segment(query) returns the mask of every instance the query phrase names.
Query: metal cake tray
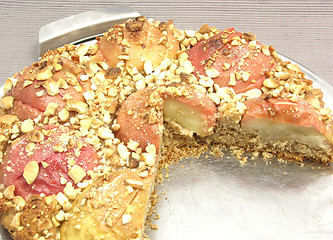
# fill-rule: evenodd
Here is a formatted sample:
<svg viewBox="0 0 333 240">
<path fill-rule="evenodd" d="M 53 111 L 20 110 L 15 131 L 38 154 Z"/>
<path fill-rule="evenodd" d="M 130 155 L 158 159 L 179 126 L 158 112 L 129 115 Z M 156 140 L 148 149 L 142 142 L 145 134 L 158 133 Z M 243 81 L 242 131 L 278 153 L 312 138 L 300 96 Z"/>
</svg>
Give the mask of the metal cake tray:
<svg viewBox="0 0 333 240">
<path fill-rule="evenodd" d="M 169 179 L 162 184 L 155 186 L 161 198 L 156 208 L 160 219 L 153 223 L 158 225 L 158 230 L 147 230 L 150 240 L 189 239 L 193 240 L 214 239 L 333 239 L 333 172 L 331 166 L 324 166 L 307 162 L 303 164 L 295 163 L 284 163 L 276 160 L 266 161 L 259 157 L 243 165 L 233 156 L 228 151 L 222 159 L 211 155 L 203 156 L 198 159 L 185 159 L 177 165 L 170 167 Z M 129 18 L 140 16 L 134 10 L 125 6 L 113 6 L 108 9 L 98 10 L 99 14 L 94 11 L 70 17 L 47 25 L 40 30 L 40 52 L 72 42 L 78 43 L 86 41 L 108 29 L 112 23 L 116 24 Z M 324 93 L 324 100 L 327 106 L 333 106 L 333 87 L 328 83 L 306 68 L 299 66 L 309 79 L 313 80 L 315 86 L 321 88 Z M 11 239 L 5 229 L 1 228 L 0 239 L 5 240 Z M 72 30 L 62 28 L 70 23 Z M 98 26 L 98 31 L 92 27 L 92 25 Z M 293 61 L 281 55 L 284 60 Z M 102 15 L 102 19 L 95 19 Z"/>
</svg>

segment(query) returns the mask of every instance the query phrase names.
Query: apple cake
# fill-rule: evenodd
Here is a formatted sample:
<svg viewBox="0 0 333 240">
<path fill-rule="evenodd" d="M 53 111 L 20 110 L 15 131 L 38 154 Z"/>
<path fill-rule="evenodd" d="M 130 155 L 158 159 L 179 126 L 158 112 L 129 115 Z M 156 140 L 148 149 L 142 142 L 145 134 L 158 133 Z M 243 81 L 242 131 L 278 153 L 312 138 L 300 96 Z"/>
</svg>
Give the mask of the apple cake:
<svg viewBox="0 0 333 240">
<path fill-rule="evenodd" d="M 232 28 L 221 31 L 204 24 L 198 31 L 177 29 L 172 21 L 162 22 L 140 17 L 112 27 L 92 44 L 68 45 L 47 52 L 35 63 L 7 79 L 4 85 L 4 95 L 0 101 L 0 152 L 1 156 L 0 177 L 0 221 L 15 240 L 76 239 L 143 239 L 146 216 L 158 169 L 166 165 L 159 163 L 159 159 L 168 157 L 170 162 L 211 149 L 237 149 L 239 154 L 249 152 L 255 156 L 276 157 L 294 161 L 312 160 L 321 164 L 327 164 L 332 161 L 332 122 L 331 113 L 322 100 L 323 95 L 320 89 L 316 89 L 295 64 L 281 60 L 273 47 L 259 43 L 254 34 L 238 32 Z"/>
</svg>

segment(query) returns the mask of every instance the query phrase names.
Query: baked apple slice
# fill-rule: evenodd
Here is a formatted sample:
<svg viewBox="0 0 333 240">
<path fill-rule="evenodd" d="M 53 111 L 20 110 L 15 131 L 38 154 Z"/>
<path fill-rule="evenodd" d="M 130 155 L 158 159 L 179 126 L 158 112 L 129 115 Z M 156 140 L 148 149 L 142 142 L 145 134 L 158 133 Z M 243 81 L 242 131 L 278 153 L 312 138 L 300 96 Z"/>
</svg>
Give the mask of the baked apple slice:
<svg viewBox="0 0 333 240">
<path fill-rule="evenodd" d="M 135 67 L 138 71 L 142 71 L 144 68 L 144 64 L 146 61 L 150 61 L 153 67 L 158 67 L 164 58 L 172 59 L 176 59 L 179 48 L 179 43 L 174 36 L 173 31 L 174 26 L 171 20 L 167 22 L 168 23 L 147 21 L 143 16 L 136 19 L 128 21 L 125 24 L 117 25 L 112 28 L 107 32 L 104 35 L 98 42 L 100 51 L 111 67 L 116 67 L 118 63 L 123 62 L 128 66 Z"/>
<path fill-rule="evenodd" d="M 164 119 L 166 121 L 176 122 L 186 129 L 199 135 L 200 136 L 206 136 L 212 134 L 215 126 L 216 118 L 216 107 L 213 101 L 205 94 L 188 86 L 180 86 L 176 87 L 167 87 L 165 93 L 163 109 Z"/>
<path fill-rule="evenodd" d="M 165 120 L 175 122 L 179 124 L 184 128 L 188 130 L 196 133 L 201 136 L 206 136 L 213 133 L 216 119 L 216 107 L 212 100 L 206 95 L 188 86 L 180 85 L 176 87 L 163 87 L 155 89 L 143 89 L 132 94 L 123 104 L 120 108 L 116 120 L 120 127 L 118 131 L 116 131 L 115 136 L 126 143 L 132 140 L 137 141 L 144 150 L 150 144 L 154 144 L 158 152 L 160 146 L 163 127 L 163 115 Z"/>
<path fill-rule="evenodd" d="M 200 75 L 209 76 L 221 87 L 230 87 L 234 89 L 236 93 L 242 93 L 254 88 L 261 88 L 265 78 L 265 72 L 270 71 L 276 64 L 275 60 L 271 55 L 269 48 L 260 44 L 260 43 L 255 40 L 255 35 L 236 32 L 232 27 L 221 32 L 206 40 L 199 42 L 188 51 L 189 58 L 195 68 L 195 74 L 200 77 Z"/>
<path fill-rule="evenodd" d="M 161 140 L 163 129 L 163 112 L 162 114 L 163 100 L 162 95 L 157 90 L 149 89 L 143 89 L 131 94 L 122 104 L 117 114 L 116 122 L 121 127 L 115 132 L 115 136 L 126 144 L 131 140 L 139 143 L 141 148 L 144 149 L 151 144 L 155 146 L 158 152 L 161 144 Z"/>
<path fill-rule="evenodd" d="M 330 127 L 322 122 L 319 115 L 314 108 L 305 101 L 301 100 L 297 102 L 293 102 L 280 98 L 271 98 L 267 99 L 259 98 L 255 99 L 252 99 L 246 102 L 247 109 L 242 119 L 241 124 L 245 129 L 254 130 L 260 135 L 269 139 L 280 139 L 293 140 L 310 146 L 314 148 L 323 149 L 332 149 L 332 132 Z"/>
<path fill-rule="evenodd" d="M 84 190 L 82 194 L 74 201 L 72 210 L 69 214 L 68 220 L 62 223 L 61 230 L 61 239 L 66 240 L 83 239 L 87 240 L 102 239 L 118 240 L 133 239 L 141 239 L 144 228 L 146 209 L 149 199 L 151 188 L 155 178 L 150 174 L 144 177 L 140 177 L 140 171 L 127 169 L 114 172 L 104 179 L 99 180 Z"/>
<path fill-rule="evenodd" d="M 71 182 L 74 186 L 86 177 L 88 170 L 92 170 L 94 167 L 98 166 L 99 162 L 96 151 L 91 145 L 87 144 L 84 140 L 73 136 L 68 128 L 61 126 L 57 127 L 53 126 L 45 126 L 44 128 L 32 130 L 15 140 L 10 147 L 7 148 L 0 170 L 0 178 L 5 187 L 15 186 L 15 195 L 20 196 L 26 199 L 33 194 L 44 194 L 47 196 L 61 192 L 64 188 L 67 182 Z"/>
<path fill-rule="evenodd" d="M 46 111 L 49 104 L 53 105 L 51 111 L 45 115 L 55 115 L 66 106 L 66 98 L 71 100 L 84 103 L 85 101 L 83 93 L 90 90 L 90 81 L 82 81 L 80 76 L 85 75 L 83 68 L 76 62 L 65 57 L 62 57 L 54 53 L 54 55 L 44 57 L 40 62 L 36 63 L 31 66 L 26 68 L 17 74 L 10 80 L 6 83 L 8 87 L 7 98 L 12 97 L 12 101 L 11 105 L 5 105 L 5 109 L 7 113 L 17 115 L 20 120 L 33 119 L 37 117 Z"/>
</svg>

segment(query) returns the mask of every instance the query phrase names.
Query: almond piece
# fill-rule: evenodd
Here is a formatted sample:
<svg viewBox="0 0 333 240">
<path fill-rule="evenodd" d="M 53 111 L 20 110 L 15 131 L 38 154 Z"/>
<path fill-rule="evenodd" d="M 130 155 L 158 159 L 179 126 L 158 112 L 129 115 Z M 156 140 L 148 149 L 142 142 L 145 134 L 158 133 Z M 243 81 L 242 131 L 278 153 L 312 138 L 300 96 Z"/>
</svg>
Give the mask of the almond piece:
<svg viewBox="0 0 333 240">
<path fill-rule="evenodd" d="M 36 143 L 42 142 L 44 140 L 44 136 L 43 133 L 42 133 L 38 131 L 34 132 L 36 131 L 29 133 L 28 138 L 29 141 Z"/>
<path fill-rule="evenodd" d="M 58 104 L 54 102 L 50 102 L 47 106 L 45 111 L 44 114 L 44 115 L 49 116 L 54 115 L 58 108 Z"/>
<path fill-rule="evenodd" d="M 25 165 L 23 176 L 28 184 L 31 185 L 36 179 L 38 175 L 39 171 L 39 165 L 36 161 L 32 161 L 28 163 L 27 163 L 26 167 Z"/>
<path fill-rule="evenodd" d="M 215 78 L 219 76 L 219 71 L 212 67 L 210 67 L 205 70 L 207 76 L 211 78 Z"/>
<path fill-rule="evenodd" d="M 14 98 L 11 96 L 5 96 L 7 97 L 3 97 L 0 102 L 0 107 L 5 110 L 11 109 L 13 106 Z"/>
<path fill-rule="evenodd" d="M 34 124 L 33 120 L 29 119 L 25 120 L 24 120 L 21 125 L 21 131 L 24 133 L 28 133 L 33 131 L 34 129 Z"/>
<path fill-rule="evenodd" d="M 42 85 L 50 96 L 54 96 L 58 94 L 59 94 L 59 87 L 57 82 L 53 81 L 44 81 L 42 84 Z"/>
<path fill-rule="evenodd" d="M 60 121 L 64 122 L 68 120 L 69 116 L 69 112 L 65 109 L 61 109 L 63 110 L 59 111 L 58 116 L 60 120 Z"/>
<path fill-rule="evenodd" d="M 133 187 L 133 188 L 142 190 L 143 188 L 143 182 L 132 179 L 125 179 L 124 181 L 125 185 Z"/>
<path fill-rule="evenodd" d="M 86 173 L 80 166 L 76 165 L 74 165 L 68 173 L 68 174 L 71 178 L 76 184 L 82 180 L 86 175 Z"/>
<path fill-rule="evenodd" d="M 74 111 L 80 113 L 78 114 L 82 114 L 85 113 L 88 109 L 88 105 L 85 103 L 77 100 L 71 99 L 73 100 L 68 100 L 66 103 L 66 110 L 70 111 Z"/>
<path fill-rule="evenodd" d="M 4 190 L 4 195 L 5 199 L 11 200 L 12 199 L 15 197 L 14 190 L 15 192 L 15 186 L 13 185 L 9 186 Z"/>
<path fill-rule="evenodd" d="M 279 85 L 276 80 L 271 78 L 268 78 L 264 80 L 263 85 L 265 87 L 270 89 L 274 89 L 278 87 L 279 87 Z"/>
<path fill-rule="evenodd" d="M 50 69 L 47 67 L 46 67 L 42 69 L 37 72 L 35 78 L 37 79 L 35 80 L 42 81 L 46 80 L 52 77 L 52 73 Z"/>
</svg>

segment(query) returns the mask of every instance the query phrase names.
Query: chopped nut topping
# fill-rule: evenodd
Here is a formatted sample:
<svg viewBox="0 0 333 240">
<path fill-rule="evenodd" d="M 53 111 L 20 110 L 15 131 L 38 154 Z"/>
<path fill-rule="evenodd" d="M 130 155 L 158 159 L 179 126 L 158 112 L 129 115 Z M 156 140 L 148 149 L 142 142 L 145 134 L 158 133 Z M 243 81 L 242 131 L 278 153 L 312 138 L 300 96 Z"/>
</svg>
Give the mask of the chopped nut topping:
<svg viewBox="0 0 333 240">
<path fill-rule="evenodd" d="M 153 155 L 156 154 L 156 148 L 154 144 L 151 144 L 147 146 L 146 149 L 147 153 L 149 153 Z"/>
<path fill-rule="evenodd" d="M 203 24 L 200 28 L 199 33 L 203 34 L 208 33 L 212 32 L 211 31 L 210 27 L 206 24 Z"/>
<path fill-rule="evenodd" d="M 63 210 L 60 210 L 55 216 L 56 220 L 60 222 L 64 221 L 65 219 L 65 214 Z"/>
<path fill-rule="evenodd" d="M 241 76 L 241 78 L 245 81 L 247 81 L 249 79 L 250 75 L 250 73 L 248 72 L 243 72 Z"/>
<path fill-rule="evenodd" d="M 78 55 L 79 55 L 83 56 L 87 54 L 89 47 L 88 45 L 82 44 L 77 48 L 77 49 L 76 51 Z"/>
<path fill-rule="evenodd" d="M 5 94 L 12 89 L 13 85 L 13 81 L 12 83 L 11 79 L 7 79 L 4 85 L 3 89 Z"/>
<path fill-rule="evenodd" d="M 210 77 L 200 76 L 199 82 L 201 86 L 208 88 L 213 86 L 214 84 L 214 79 L 213 81 Z"/>
<path fill-rule="evenodd" d="M 129 214 L 123 214 L 122 218 L 122 222 L 123 224 L 127 224 L 131 222 L 132 220 L 131 215 Z"/>
<path fill-rule="evenodd" d="M 120 68 L 118 67 L 114 67 L 116 68 L 111 68 L 107 69 L 106 73 L 105 74 L 105 78 L 108 79 L 114 79 L 118 77 L 119 76 L 121 76 L 122 72 Z"/>
<path fill-rule="evenodd" d="M 4 190 L 4 195 L 5 199 L 11 200 L 12 199 L 15 197 L 14 193 L 15 189 L 15 186 L 13 185 L 9 186 Z"/>
<path fill-rule="evenodd" d="M 62 109 L 58 114 L 59 119 L 63 122 L 67 121 L 69 117 L 69 113 L 66 109 Z"/>
<path fill-rule="evenodd" d="M 117 149 L 119 156 L 124 160 L 125 160 L 130 156 L 130 152 L 129 152 L 127 147 L 122 143 L 120 143 L 119 145 L 118 143 Z"/>
<path fill-rule="evenodd" d="M 35 149 L 35 145 L 37 145 L 33 142 L 31 142 L 27 144 L 25 148 L 25 149 L 27 153 L 31 152 Z"/>
<path fill-rule="evenodd" d="M 270 78 L 268 78 L 264 80 L 263 85 L 263 86 L 267 88 L 272 89 L 279 87 L 279 86 L 278 82 L 274 79 Z"/>
<path fill-rule="evenodd" d="M 129 32 L 133 32 L 141 30 L 144 24 L 144 21 L 136 20 L 134 21 L 132 21 L 126 22 L 125 27 Z"/>
<path fill-rule="evenodd" d="M 88 109 L 88 105 L 85 103 L 77 100 L 71 99 L 66 102 L 66 110 L 69 111 L 74 111 L 80 114 L 81 114 L 85 113 Z"/>
<path fill-rule="evenodd" d="M 269 47 L 267 45 L 263 45 L 262 47 L 262 51 L 266 56 L 270 56 L 271 52 L 270 54 Z"/>
<path fill-rule="evenodd" d="M 53 81 L 44 81 L 42 84 L 42 85 L 50 96 L 54 96 L 58 94 L 59 94 L 59 87 L 57 82 Z"/>
<path fill-rule="evenodd" d="M 234 73 L 232 73 L 230 74 L 230 78 L 229 85 L 231 86 L 235 86 L 236 84 L 236 77 Z"/>
<path fill-rule="evenodd" d="M 68 174 L 71 178 L 76 184 L 82 180 L 86 175 L 86 173 L 80 166 L 76 165 L 74 165 L 68 173 Z"/>
<path fill-rule="evenodd" d="M 5 114 L 7 115 L 4 115 L 0 116 L 0 124 L 10 125 L 14 124 L 14 122 L 18 121 L 18 117 L 14 115 Z"/>
<path fill-rule="evenodd" d="M 129 60 L 129 56 L 127 55 L 119 55 L 118 58 L 120 60 Z"/>
<path fill-rule="evenodd" d="M 299 66 L 298 66 L 294 64 L 289 63 L 288 65 L 287 63 L 287 68 L 291 70 L 293 70 L 297 72 L 301 71 L 300 70 Z"/>
<path fill-rule="evenodd" d="M 43 161 L 41 163 L 43 167 L 43 168 L 47 168 L 49 165 L 49 164 Z"/>
<path fill-rule="evenodd" d="M 130 150 L 135 151 L 136 151 L 140 144 L 138 142 L 131 140 L 127 143 L 127 146 Z"/>
<path fill-rule="evenodd" d="M 316 109 L 318 109 L 316 110 L 320 109 L 320 103 L 319 99 L 314 98 L 308 101 L 310 104 L 312 106 Z"/>
<path fill-rule="evenodd" d="M 58 106 L 58 104 L 53 102 L 50 102 L 47 106 L 45 111 L 44 114 L 44 115 L 49 116 L 54 115 L 57 110 Z"/>
<path fill-rule="evenodd" d="M 147 75 L 151 74 L 154 70 L 152 63 L 150 60 L 146 60 L 148 61 L 145 61 L 144 66 L 144 70 Z"/>
<path fill-rule="evenodd" d="M 32 142 L 37 143 L 42 142 L 44 140 L 44 136 L 43 133 L 42 133 L 38 131 L 32 131 L 34 132 L 30 132 L 28 135 L 28 140 Z"/>
<path fill-rule="evenodd" d="M 62 206 L 64 211 L 68 211 L 72 208 L 72 204 L 71 204 L 66 196 L 61 192 L 59 192 L 56 197 L 57 202 Z"/>
<path fill-rule="evenodd" d="M 11 96 L 8 96 L 1 98 L 0 105 L 1 108 L 5 110 L 8 110 L 12 108 L 13 106 L 14 98 Z"/>
<path fill-rule="evenodd" d="M 38 175 L 39 171 L 39 164 L 35 161 L 31 161 L 27 163 L 24 169 L 23 176 L 28 184 L 31 185 L 36 179 Z"/>
<path fill-rule="evenodd" d="M 262 91 L 259 89 L 252 89 L 250 90 L 249 90 L 243 94 L 249 99 L 253 98 L 257 98 L 261 96 L 262 95 Z"/>
<path fill-rule="evenodd" d="M 291 76 L 291 74 L 287 72 L 275 72 L 274 74 L 274 78 L 275 77 L 281 80 L 286 80 L 290 78 Z"/>
<path fill-rule="evenodd" d="M 248 32 L 249 33 L 245 33 L 244 32 L 243 37 L 245 40 L 250 42 L 251 41 L 257 40 L 256 39 L 256 38 L 255 34 Z"/>
<path fill-rule="evenodd" d="M 62 143 L 57 142 L 53 147 L 53 152 L 57 153 L 61 153 L 65 151 L 64 147 L 60 144 Z"/>
<path fill-rule="evenodd" d="M 141 189 L 139 190 L 143 189 L 143 182 L 138 181 L 133 179 L 125 179 L 124 181 L 125 185 L 128 185 L 136 189 Z"/>
<path fill-rule="evenodd" d="M 15 196 L 13 199 L 13 201 L 15 208 L 16 211 L 22 211 L 26 203 L 26 202 L 23 198 L 19 196 Z"/>
<path fill-rule="evenodd" d="M 218 105 L 220 102 L 220 97 L 215 93 L 208 93 L 208 96 L 213 100 L 216 105 Z"/>
<path fill-rule="evenodd" d="M 52 75 L 53 75 L 51 70 L 49 69 L 51 68 L 46 67 L 42 69 L 37 72 L 35 78 L 37 79 L 35 80 L 44 81 L 52 77 Z"/>
<path fill-rule="evenodd" d="M 142 153 L 140 157 L 140 160 L 144 161 L 146 165 L 150 166 L 154 166 L 156 161 L 155 158 L 155 154 L 146 153 Z"/>
<path fill-rule="evenodd" d="M 24 133 L 28 133 L 33 131 L 34 129 L 34 124 L 33 120 L 29 119 L 25 120 L 24 120 L 21 125 L 21 131 Z"/>
<path fill-rule="evenodd" d="M 146 88 L 146 84 L 144 80 L 138 80 L 135 85 L 137 90 L 141 90 L 145 88 Z"/>
<path fill-rule="evenodd" d="M 205 70 L 207 76 L 211 78 L 215 78 L 219 76 L 219 74 L 220 76 L 219 71 L 212 67 L 210 67 Z"/>
</svg>

